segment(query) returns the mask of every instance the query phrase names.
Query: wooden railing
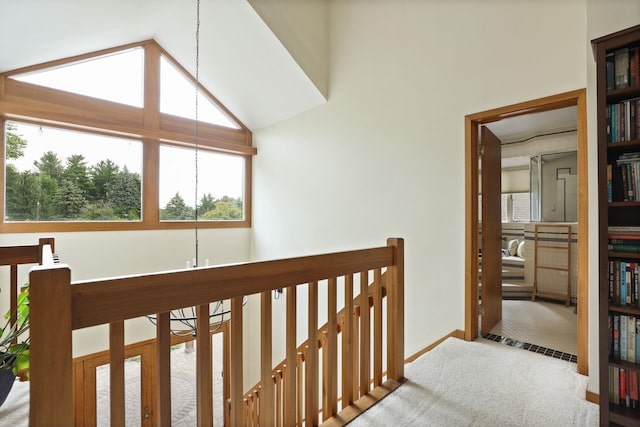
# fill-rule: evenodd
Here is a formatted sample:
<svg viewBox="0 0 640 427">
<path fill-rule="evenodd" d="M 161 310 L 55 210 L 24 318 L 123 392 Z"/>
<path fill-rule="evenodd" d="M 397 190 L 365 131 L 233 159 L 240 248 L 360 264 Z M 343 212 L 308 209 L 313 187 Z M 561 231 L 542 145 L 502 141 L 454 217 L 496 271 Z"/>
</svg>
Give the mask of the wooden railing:
<svg viewBox="0 0 640 427">
<path fill-rule="evenodd" d="M 40 238 L 38 245 L 0 246 L 0 266 L 9 266 L 10 274 L 10 297 L 9 310 L 10 316 L 9 323 L 12 327 L 17 321 L 17 313 L 18 295 L 20 291 L 20 287 L 18 283 L 18 266 L 26 264 L 46 264 L 53 263 L 54 242 L 54 238 Z"/>
<path fill-rule="evenodd" d="M 331 366 L 334 349 L 330 346 L 337 341 L 341 341 L 342 356 L 339 360 L 342 374 L 339 398 L 334 402 L 323 399 L 320 414 L 324 420 L 330 419 L 336 412 L 337 405 L 347 406 L 370 392 L 372 388 L 381 386 L 383 377 L 381 340 L 377 340 L 374 353 L 376 373 L 371 374 L 371 336 L 382 337 L 382 302 L 386 296 L 386 274 L 377 269 L 373 273 L 373 283 L 369 284 L 367 275 L 359 272 L 359 294 L 353 299 L 353 276 L 346 276 L 345 285 L 345 307 L 336 314 L 337 324 L 332 323 L 330 330 L 328 322 L 318 329 L 316 337 L 318 352 L 317 359 L 322 360 L 323 386 L 327 387 L 337 366 Z M 287 359 L 283 360 L 273 368 L 270 382 L 275 398 L 275 426 L 290 425 L 303 426 L 304 414 L 302 405 L 305 400 L 305 363 L 309 353 L 309 341 L 305 340 L 296 350 L 295 366 L 293 370 L 287 370 Z M 261 390 L 264 386 L 259 382 L 243 396 L 245 419 L 248 425 L 258 425 Z M 297 391 L 296 400 L 298 404 L 291 410 L 296 412 L 295 424 L 284 424 L 284 416 L 288 402 L 283 392 L 290 382 L 296 383 L 291 386 Z M 349 311 L 352 316 L 345 316 Z M 372 326 L 371 319 L 376 319 Z"/>
<path fill-rule="evenodd" d="M 30 426 L 75 425 L 72 362 L 72 331 L 97 325 L 110 324 L 110 344 L 111 426 L 124 426 L 124 320 L 157 313 L 156 339 L 157 363 L 155 425 L 165 426 L 171 423 L 170 345 L 169 311 L 195 305 L 198 310 L 198 328 L 209 328 L 209 302 L 230 300 L 231 314 L 228 344 L 229 366 L 224 369 L 229 382 L 228 424 L 232 426 L 319 425 L 321 406 L 323 422 L 340 424 L 352 418 L 359 408 L 371 401 L 401 384 L 404 373 L 404 245 L 402 239 L 389 239 L 386 246 L 376 248 L 280 260 L 221 266 L 71 283 L 69 267 L 62 266 L 34 268 L 30 274 L 31 328 L 31 355 Z M 260 359 L 261 384 L 270 384 L 273 380 L 272 345 L 272 290 L 284 288 L 287 296 L 285 348 L 286 362 L 277 373 L 275 387 L 262 387 L 252 410 L 247 410 L 243 400 L 243 323 L 242 302 L 245 295 L 261 294 Z M 197 334 L 197 425 L 212 425 L 211 341 L 208 334 Z M 353 275 L 359 275 L 361 299 L 368 299 L 360 307 L 369 305 L 369 293 L 373 301 L 373 314 L 369 320 L 369 310 L 361 310 L 358 328 L 351 314 L 341 320 L 342 348 L 341 410 L 338 411 L 337 347 L 338 313 L 336 305 L 338 281 L 344 281 L 346 307 L 343 313 L 353 313 Z M 299 354 L 296 340 L 299 309 L 296 305 L 296 292 L 303 286 L 308 288 L 308 342 L 305 353 Z M 328 318 L 325 342 L 318 344 L 318 287 L 327 285 L 327 308 Z M 386 270 L 386 332 L 382 325 L 382 270 Z M 386 382 L 383 376 L 383 333 L 386 333 Z M 323 353 L 323 383 L 319 382 L 319 347 Z M 287 379 L 304 377 L 304 388 Z M 359 350 L 355 350 L 354 341 L 360 341 Z M 372 274 L 374 283 L 369 288 L 369 278 Z M 371 325 L 370 333 L 361 333 Z M 367 342 L 373 340 L 373 352 Z"/>
</svg>

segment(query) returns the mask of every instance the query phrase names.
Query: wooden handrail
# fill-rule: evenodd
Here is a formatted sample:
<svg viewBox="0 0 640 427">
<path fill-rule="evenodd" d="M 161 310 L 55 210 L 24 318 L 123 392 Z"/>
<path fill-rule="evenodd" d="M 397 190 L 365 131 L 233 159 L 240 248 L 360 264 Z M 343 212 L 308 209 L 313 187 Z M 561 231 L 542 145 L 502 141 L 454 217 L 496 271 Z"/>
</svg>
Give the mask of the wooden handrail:
<svg viewBox="0 0 640 427">
<path fill-rule="evenodd" d="M 10 294 L 9 311 L 10 315 L 9 322 L 10 325 L 15 325 L 17 321 L 17 309 L 19 289 L 18 280 L 18 266 L 28 264 L 42 264 L 50 265 L 54 263 L 53 251 L 54 251 L 54 238 L 40 238 L 38 245 L 0 246 L 0 265 L 6 266 L 10 266 Z"/>
<path fill-rule="evenodd" d="M 230 425 L 244 425 L 250 415 L 258 425 L 273 425 L 278 415 L 272 408 L 274 401 L 281 398 L 266 390 L 256 392 L 250 404 L 259 407 L 261 394 L 270 409 L 266 406 L 249 415 L 243 409 L 242 300 L 245 295 L 262 294 L 262 313 L 263 331 L 270 329 L 270 302 L 271 290 L 287 287 L 287 295 L 298 285 L 309 285 L 309 332 L 312 337 L 305 359 L 305 378 L 308 388 L 305 399 L 306 425 L 318 424 L 319 391 L 317 348 L 317 326 L 318 282 L 328 279 L 332 283 L 339 277 L 373 271 L 378 285 L 373 301 L 381 308 L 382 290 L 381 269 L 387 269 L 387 343 L 404 346 L 403 302 L 394 300 L 403 298 L 402 270 L 403 252 L 403 239 L 389 239 L 386 246 L 376 248 L 270 261 L 221 266 L 71 283 L 69 268 L 63 265 L 36 267 L 30 272 L 31 294 L 31 384 L 30 425 L 74 425 L 74 409 L 72 383 L 72 330 L 111 323 L 116 337 L 111 353 L 112 362 L 123 354 L 120 323 L 127 319 L 157 313 L 158 385 L 158 407 L 154 412 L 159 426 L 170 423 L 170 381 L 167 349 L 169 345 L 168 311 L 189 306 L 198 306 L 199 325 L 208 314 L 201 308 L 214 301 L 231 300 L 230 334 L 224 351 L 229 354 L 229 364 L 225 368 L 225 375 L 228 379 L 230 404 L 224 415 Z M 402 382 L 403 348 L 387 348 L 387 378 Z M 210 403 L 206 381 L 199 381 L 198 388 L 198 405 Z M 263 383 L 269 383 L 272 375 L 270 357 L 261 360 Z M 205 348 L 197 352 L 198 375 L 202 374 L 210 349 Z M 270 333 L 263 333 L 261 339 L 262 356 L 271 349 Z M 281 419 L 294 420 L 296 405 L 288 404 Z M 122 419 L 122 405 L 112 398 L 112 411 Z M 333 408 L 324 418 L 335 415 L 335 393 L 331 392 L 328 400 Z M 288 395 L 296 395 L 286 385 L 287 378 L 293 371 L 282 370 Z M 381 324 L 374 323 L 374 341 L 382 332 Z M 198 414 L 206 423 L 210 416 L 207 410 L 199 410 Z M 210 340 L 200 340 L 199 346 L 210 347 Z M 289 317 L 287 334 L 294 328 Z M 115 379 L 121 381 L 121 374 L 119 370 Z M 289 353 L 286 359 L 294 360 Z"/>
</svg>

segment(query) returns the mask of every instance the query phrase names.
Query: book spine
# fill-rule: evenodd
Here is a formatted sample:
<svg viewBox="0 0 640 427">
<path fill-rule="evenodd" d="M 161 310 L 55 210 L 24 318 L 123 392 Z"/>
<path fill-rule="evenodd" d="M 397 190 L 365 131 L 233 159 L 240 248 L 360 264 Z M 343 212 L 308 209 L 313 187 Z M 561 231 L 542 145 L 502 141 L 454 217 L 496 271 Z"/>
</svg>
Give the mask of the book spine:
<svg viewBox="0 0 640 427">
<path fill-rule="evenodd" d="M 629 70 L 629 74 L 630 74 L 629 78 L 630 86 L 636 86 L 640 85 L 640 46 L 636 46 L 630 49 L 630 54 L 629 63 L 630 61 Z"/>
<path fill-rule="evenodd" d="M 621 406 L 626 406 L 627 404 L 627 384 L 627 379 L 626 370 L 622 368 L 620 368 L 619 377 L 619 401 Z"/>
<path fill-rule="evenodd" d="M 629 371 L 629 392 L 631 403 L 631 408 L 636 409 L 638 406 L 638 396 L 639 392 L 638 387 L 638 371 Z"/>
<path fill-rule="evenodd" d="M 612 173 L 612 165 L 608 163 L 607 168 L 607 194 L 608 202 L 612 202 L 613 200 L 613 194 Z"/>
<path fill-rule="evenodd" d="M 626 141 L 626 105 L 624 101 L 619 104 L 620 114 L 619 140 L 622 141 Z"/>
<path fill-rule="evenodd" d="M 635 353 L 636 355 L 635 341 L 635 337 L 636 333 L 635 329 L 636 321 L 635 317 L 631 316 L 628 316 L 627 337 L 627 348 L 628 346 L 627 360 L 632 363 L 636 363 Z"/>
<path fill-rule="evenodd" d="M 629 140 L 633 140 L 637 139 L 636 126 L 637 119 L 636 116 L 636 109 L 637 103 L 635 99 L 629 101 L 630 119 L 628 129 L 629 127 Z"/>
<path fill-rule="evenodd" d="M 628 338 L 627 331 L 628 321 L 626 315 L 620 315 L 619 325 L 620 327 L 619 335 L 620 339 L 620 360 L 627 361 L 628 352 L 627 343 L 627 336 Z"/>
<path fill-rule="evenodd" d="M 606 110 L 606 125 L 607 143 L 609 143 L 613 142 L 612 135 L 612 107 L 611 105 L 607 105 Z"/>
<path fill-rule="evenodd" d="M 626 284 L 626 264 L 625 262 L 621 262 L 619 263 L 620 269 L 620 301 L 621 305 L 626 305 L 626 297 L 627 293 Z"/>
<path fill-rule="evenodd" d="M 635 297 L 636 305 L 640 305 L 640 292 L 639 288 L 640 284 L 638 283 L 639 277 L 639 272 L 640 266 L 638 263 L 634 263 L 633 274 L 634 291 Z M 637 358 L 638 362 L 640 362 L 640 358 Z"/>
<path fill-rule="evenodd" d="M 640 138 L 640 99 L 637 99 L 636 102 L 636 137 L 639 138 Z"/>
<path fill-rule="evenodd" d="M 625 201 L 629 201 L 628 194 L 628 186 L 627 173 L 626 164 L 625 166 L 624 164 L 620 166 L 622 176 L 623 188 L 623 200 Z"/>
<path fill-rule="evenodd" d="M 626 244 L 608 244 L 608 249 L 611 251 L 617 252 L 634 253 L 640 253 L 640 245 Z"/>
<path fill-rule="evenodd" d="M 636 324 L 635 328 L 636 334 L 636 361 L 640 363 L 640 318 L 636 318 Z"/>
<path fill-rule="evenodd" d="M 614 53 L 615 89 L 620 89 L 625 88 L 629 86 L 629 48 L 625 47 L 617 50 Z"/>
<path fill-rule="evenodd" d="M 614 360 L 619 360 L 620 358 L 620 331 L 619 327 L 620 323 L 620 315 L 615 314 L 614 317 L 614 324 L 613 328 L 614 332 L 613 338 L 614 348 L 614 355 L 613 353 Z"/>
<path fill-rule="evenodd" d="M 614 281 L 614 269 L 613 265 L 614 261 L 613 260 L 609 260 L 609 269 L 608 273 L 609 285 L 609 297 L 608 302 L 611 304 L 615 303 L 615 295 L 614 288 L 615 290 Z"/>
<path fill-rule="evenodd" d="M 607 53 L 605 62 L 606 66 L 606 90 L 611 91 L 615 89 L 615 79 L 614 56 L 614 52 L 609 52 L 611 53 Z"/>
<path fill-rule="evenodd" d="M 622 301 L 620 296 L 621 294 L 620 268 L 620 262 L 616 261 L 614 264 L 615 296 L 615 301 L 618 305 L 622 304 Z"/>
<path fill-rule="evenodd" d="M 632 170 L 629 163 L 626 163 L 625 168 L 626 166 L 627 174 L 627 181 L 628 189 L 627 187 L 629 201 L 635 201 L 635 195 L 633 189 L 633 177 Z"/>
<path fill-rule="evenodd" d="M 616 367 L 614 367 L 614 376 L 613 374 L 614 380 L 614 403 L 619 405 L 620 403 L 620 368 Z"/>
</svg>

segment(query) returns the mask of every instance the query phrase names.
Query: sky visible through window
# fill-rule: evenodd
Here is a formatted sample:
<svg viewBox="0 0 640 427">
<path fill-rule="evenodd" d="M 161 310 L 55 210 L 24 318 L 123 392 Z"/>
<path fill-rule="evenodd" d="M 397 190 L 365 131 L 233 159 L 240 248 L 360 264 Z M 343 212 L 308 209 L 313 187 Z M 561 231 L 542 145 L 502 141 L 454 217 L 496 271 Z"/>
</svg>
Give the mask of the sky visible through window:
<svg viewBox="0 0 640 427">
<path fill-rule="evenodd" d="M 42 71 L 11 77 L 18 80 L 142 108 L 143 100 L 142 80 L 144 65 L 144 51 L 141 47 L 128 50 Z M 16 133 L 28 141 L 23 157 L 8 162 L 15 165 L 19 171 L 35 170 L 34 163 L 47 151 L 55 152 L 63 164 L 70 155 L 82 154 L 90 167 L 103 160 L 109 159 L 122 168 L 126 165 L 129 171 L 142 174 L 142 145 L 140 141 L 96 135 L 22 123 L 15 123 Z M 201 149 L 198 153 L 198 195 L 209 193 L 217 198 L 227 196 L 243 199 L 244 161 L 242 157 L 209 152 Z M 188 206 L 195 204 L 195 150 L 186 148 L 169 148 L 164 145 L 161 150 L 160 171 L 160 208 L 164 206 L 178 191 Z M 195 85 L 165 58 L 161 58 L 161 111 L 170 114 L 195 119 Z M 231 121 L 208 99 L 198 91 L 198 120 L 238 129 L 237 125 Z"/>
</svg>

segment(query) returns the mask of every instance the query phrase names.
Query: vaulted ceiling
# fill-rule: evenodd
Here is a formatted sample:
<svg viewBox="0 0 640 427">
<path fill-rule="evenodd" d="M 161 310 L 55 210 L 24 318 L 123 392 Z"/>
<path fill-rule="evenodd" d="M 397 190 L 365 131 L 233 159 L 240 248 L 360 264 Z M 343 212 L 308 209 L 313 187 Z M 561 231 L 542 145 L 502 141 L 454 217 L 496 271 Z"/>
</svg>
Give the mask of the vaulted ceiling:
<svg viewBox="0 0 640 427">
<path fill-rule="evenodd" d="M 3 0 L 0 30 L 0 72 L 153 38 L 188 70 L 195 75 L 196 53 L 196 0 L 112 0 L 107 2 L 95 0 Z M 321 93 L 278 39 L 246 0 L 201 0 L 200 13 L 200 39 L 199 76 L 201 83 L 246 125 L 253 131 L 297 115 L 326 101 Z"/>
</svg>

